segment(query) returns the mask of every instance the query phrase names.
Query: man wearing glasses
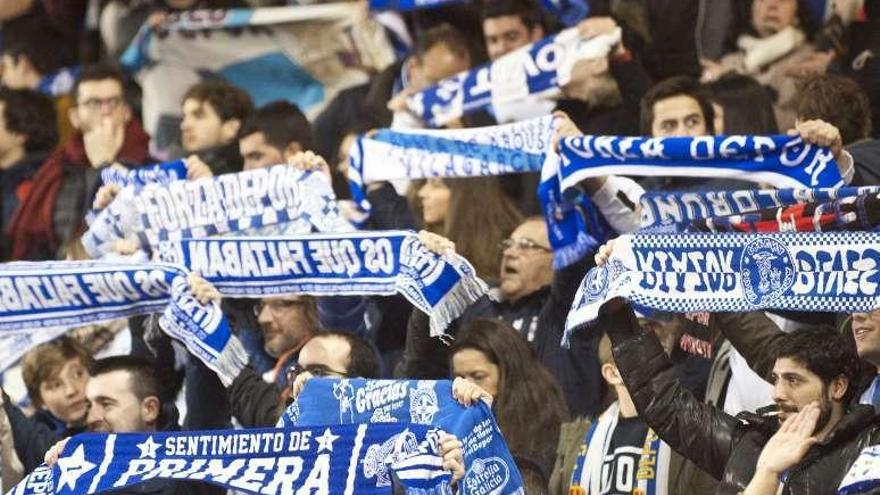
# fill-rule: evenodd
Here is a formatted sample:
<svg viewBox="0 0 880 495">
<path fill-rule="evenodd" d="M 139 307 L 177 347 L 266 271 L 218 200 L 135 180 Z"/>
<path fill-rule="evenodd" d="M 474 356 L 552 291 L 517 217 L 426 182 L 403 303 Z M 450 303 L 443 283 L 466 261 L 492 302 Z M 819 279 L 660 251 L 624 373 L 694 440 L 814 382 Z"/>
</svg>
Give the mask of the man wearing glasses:
<svg viewBox="0 0 880 495">
<path fill-rule="evenodd" d="M 262 333 L 265 351 L 277 361 L 267 376 L 262 376 L 249 366 L 244 368 L 227 390 L 232 415 L 245 427 L 274 426 L 287 404 L 301 389 L 306 380 L 314 376 L 378 378 L 380 374 L 378 362 L 373 350 L 364 339 L 354 334 L 340 331 L 320 330 L 317 306 L 314 298 L 310 296 L 286 296 L 262 299 L 255 305 L 254 311 Z"/>
<path fill-rule="evenodd" d="M 85 66 L 72 90 L 74 104 L 67 115 L 77 132 L 48 158 L 36 173 L 30 194 L 22 203 L 10 226 L 10 236 L 14 241 L 12 259 L 42 260 L 59 258 L 61 247 L 83 228 L 84 219 L 100 182 L 100 169 L 110 166 L 130 167 L 147 163 L 149 137 L 135 118 L 124 98 L 124 76 L 115 68 L 105 65 Z"/>
<path fill-rule="evenodd" d="M 534 347 L 538 359 L 560 382 L 573 416 L 599 413 L 602 388 L 598 357 L 598 339 L 592 332 L 579 332 L 568 350 L 560 346 L 566 317 L 580 282 L 593 264 L 591 252 L 567 267 L 554 271 L 552 267 L 553 257 L 546 223 L 542 217 L 529 217 L 498 247 L 501 258 L 499 285 L 495 290 L 495 297 L 484 297 L 472 305 L 447 331 L 453 335 L 476 318 L 496 318 L 504 320 L 524 335 Z M 415 310 L 410 318 L 404 355 L 394 374 L 398 377 L 437 379 L 449 377 L 448 358 L 445 345 L 438 339 L 430 339 L 427 316 Z M 420 236 L 427 248 L 440 254 L 454 250 L 454 244 L 443 237 L 423 231 Z"/>
</svg>

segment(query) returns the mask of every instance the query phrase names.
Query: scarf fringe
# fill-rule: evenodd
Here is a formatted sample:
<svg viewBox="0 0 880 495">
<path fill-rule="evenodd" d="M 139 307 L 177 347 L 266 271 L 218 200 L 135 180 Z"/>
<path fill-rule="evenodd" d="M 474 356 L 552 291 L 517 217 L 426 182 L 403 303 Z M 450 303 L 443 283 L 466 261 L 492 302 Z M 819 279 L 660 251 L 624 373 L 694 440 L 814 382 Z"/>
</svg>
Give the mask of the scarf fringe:
<svg viewBox="0 0 880 495">
<path fill-rule="evenodd" d="M 488 286 L 484 281 L 474 276 L 464 275 L 449 292 L 445 294 L 433 308 L 429 318 L 430 336 L 438 337 L 445 341 L 450 336 L 444 331 L 457 319 L 477 300 L 488 292 Z"/>
<path fill-rule="evenodd" d="M 598 247 L 598 242 L 591 236 L 584 232 L 579 232 L 573 244 L 559 247 L 554 247 L 553 254 L 553 270 L 561 270 L 581 260 L 584 256 L 593 251 Z"/>
</svg>

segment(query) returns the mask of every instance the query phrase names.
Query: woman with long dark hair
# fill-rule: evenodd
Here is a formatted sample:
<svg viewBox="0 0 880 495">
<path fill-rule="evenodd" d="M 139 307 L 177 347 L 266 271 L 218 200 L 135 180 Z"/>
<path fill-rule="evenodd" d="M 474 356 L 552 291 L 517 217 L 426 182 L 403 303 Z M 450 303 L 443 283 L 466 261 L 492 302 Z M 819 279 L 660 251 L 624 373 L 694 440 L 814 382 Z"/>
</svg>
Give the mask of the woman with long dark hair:
<svg viewBox="0 0 880 495">
<path fill-rule="evenodd" d="M 510 200 L 503 193 L 496 177 L 465 178 L 429 179 L 418 185 L 414 210 L 420 213 L 426 230 L 442 235 L 455 243 L 457 252 L 469 260 L 480 277 L 493 285 L 498 282 L 500 259 L 498 245 L 522 222 L 522 216 Z"/>
<path fill-rule="evenodd" d="M 568 419 L 568 410 L 561 388 L 553 376 L 537 361 L 531 348 L 523 336 L 504 321 L 491 319 L 479 319 L 474 321 L 459 334 L 450 349 L 450 366 L 456 379 L 454 388 L 456 397 L 467 404 L 478 398 L 491 398 L 492 408 L 498 424 L 512 454 L 519 458 L 529 459 L 538 464 L 548 478 L 553 465 L 561 424 Z M 461 378 L 475 385 L 468 387 Z"/>
</svg>

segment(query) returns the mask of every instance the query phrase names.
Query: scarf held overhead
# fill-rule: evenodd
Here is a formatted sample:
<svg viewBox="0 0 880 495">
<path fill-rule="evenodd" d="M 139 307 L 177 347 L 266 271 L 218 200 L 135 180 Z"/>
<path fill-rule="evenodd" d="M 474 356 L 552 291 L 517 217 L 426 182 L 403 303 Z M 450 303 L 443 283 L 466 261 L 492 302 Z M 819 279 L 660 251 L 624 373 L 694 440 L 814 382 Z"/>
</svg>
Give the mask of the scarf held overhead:
<svg viewBox="0 0 880 495">
<path fill-rule="evenodd" d="M 578 62 L 589 59 L 604 58 L 621 37 L 620 30 L 588 39 L 582 38 L 577 28 L 570 28 L 507 54 L 496 61 L 484 64 L 446 79 L 410 97 L 406 102 L 409 110 L 434 127 L 442 126 L 465 115 L 492 105 L 502 105 L 517 101 L 528 95 L 537 95 L 548 98 L 558 98 L 562 93 L 561 88 L 571 82 L 575 66 Z"/>
<path fill-rule="evenodd" d="M 442 495 L 451 495 L 449 472 L 442 470 L 437 429 L 422 425 L 398 423 L 299 427 L 291 428 L 109 434 L 88 433 L 74 436 L 68 442 L 54 467 L 40 466 L 11 490 L 10 495 L 34 495 L 48 493 L 59 495 L 77 495 L 107 492 L 137 485 L 149 480 L 204 482 L 241 493 L 260 495 L 278 495 L 298 493 L 369 494 L 389 494 L 391 489 L 365 467 L 369 461 L 400 479 L 404 493 Z M 375 454 L 381 448 L 381 457 Z"/>
<path fill-rule="evenodd" d="M 470 407 L 464 407 L 453 399 L 451 381 L 366 380 L 362 379 L 312 379 L 307 382 L 301 394 L 282 416 L 280 425 L 286 427 L 290 425 L 306 426 L 323 424 L 390 423 L 409 423 L 434 426 L 454 435 L 461 441 L 466 472 L 460 484 L 461 495 L 523 495 L 523 484 L 512 456 L 509 452 L 489 407 L 481 401 Z M 381 464 L 369 462 L 370 452 L 364 468 L 376 473 L 377 478 L 383 480 L 383 484 L 390 485 L 390 473 Z M 382 458 L 390 444 L 374 450 L 375 457 Z"/>
<path fill-rule="evenodd" d="M 804 311 L 867 312 L 880 308 L 880 233 L 851 232 L 823 233 L 721 234 L 623 235 L 616 240 L 610 258 L 604 266 L 590 270 L 579 288 L 566 324 L 565 343 L 572 330 L 595 319 L 603 303 L 615 297 L 624 297 L 636 305 L 676 313 L 748 311 L 767 308 Z"/>
<path fill-rule="evenodd" d="M 548 116 L 511 124 L 470 129 L 396 131 L 385 128 L 370 136 L 363 135 L 359 137 L 350 156 L 348 177 L 353 199 L 365 211 L 369 210 L 364 187 L 370 183 L 400 179 L 422 179 L 434 177 L 452 178 L 461 177 L 494 176 L 513 173 L 539 172 L 553 153 L 550 149 L 554 128 L 553 117 Z"/>
<path fill-rule="evenodd" d="M 747 213 L 769 208 L 776 208 L 806 203 L 823 202 L 859 195 L 880 193 L 880 186 L 869 186 L 865 187 L 844 187 L 836 189 L 765 189 L 730 191 L 697 191 L 675 192 L 649 191 L 640 198 L 641 228 L 647 228 L 673 224 L 686 225 L 694 220 Z"/>
<path fill-rule="evenodd" d="M 414 233 L 402 231 L 375 231 L 339 235 L 316 234 L 294 238 L 237 238 L 191 239 L 160 244 L 159 256 L 162 261 L 181 265 L 201 275 L 214 284 L 222 294 L 233 297 L 257 297 L 287 293 L 320 295 L 388 295 L 399 293 L 415 306 L 430 316 L 431 336 L 441 335 L 446 327 L 487 291 L 486 285 L 477 277 L 473 268 L 465 259 L 457 255 L 439 256 L 425 248 Z"/>
<path fill-rule="evenodd" d="M 114 167 L 107 167 L 101 171 L 101 179 L 104 184 L 114 184 L 121 187 L 132 186 L 139 188 L 153 183 L 160 184 L 167 184 L 179 180 L 183 180 L 187 178 L 187 169 L 183 159 L 130 169 L 122 169 Z"/>
<path fill-rule="evenodd" d="M 715 136 L 658 138 L 594 136 L 565 137 L 560 144 L 561 158 L 560 173 L 561 189 L 565 192 L 587 178 L 609 175 L 667 176 L 726 178 L 768 183 L 778 188 L 837 188 L 844 184 L 841 174 L 830 150 L 805 143 L 799 136 Z"/>
<path fill-rule="evenodd" d="M 329 182 L 321 174 L 297 170 L 287 165 L 278 165 L 272 167 L 190 181 L 177 181 L 166 184 L 150 184 L 137 191 L 134 187 L 125 188 L 111 205 L 100 213 L 83 237 L 84 248 L 95 258 L 109 253 L 114 241 L 135 236 L 143 247 L 155 247 L 159 241 L 199 237 L 277 226 L 283 228 L 285 233 L 301 234 L 313 231 L 345 231 L 353 229 L 340 215 Z"/>
</svg>

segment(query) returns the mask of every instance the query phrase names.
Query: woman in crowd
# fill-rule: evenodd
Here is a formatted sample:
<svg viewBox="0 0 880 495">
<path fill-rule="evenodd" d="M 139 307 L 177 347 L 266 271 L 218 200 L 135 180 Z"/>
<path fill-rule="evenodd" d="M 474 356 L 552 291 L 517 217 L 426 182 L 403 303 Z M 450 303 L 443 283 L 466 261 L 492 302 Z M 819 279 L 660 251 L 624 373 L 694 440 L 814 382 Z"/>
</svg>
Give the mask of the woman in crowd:
<svg viewBox="0 0 880 495">
<path fill-rule="evenodd" d="M 418 187 L 416 210 L 420 211 L 424 229 L 444 236 L 455 243 L 456 251 L 471 262 L 480 277 L 492 285 L 497 284 L 500 266 L 499 245 L 523 220 L 513 203 L 504 195 L 496 177 L 476 177 L 463 179 L 429 179 Z"/>
<path fill-rule="evenodd" d="M 774 109 L 779 129 L 793 129 L 796 116 L 793 102 L 796 91 L 796 77 L 804 75 L 800 71 L 802 64 L 816 52 L 810 41 L 814 29 L 804 0 L 751 0 L 749 13 L 744 18 L 743 27 L 737 31 L 736 44 L 737 50 L 724 56 L 718 62 L 704 61 L 703 82 L 712 82 L 730 71 L 753 76 L 760 83 L 771 88 L 776 94 Z"/>
<path fill-rule="evenodd" d="M 538 363 L 528 343 L 522 335 L 506 323 L 492 319 L 480 319 L 474 321 L 459 334 L 450 350 L 450 366 L 456 379 L 454 393 L 459 400 L 467 405 L 480 398 L 489 399 L 498 424 L 512 454 L 518 458 L 529 459 L 539 465 L 547 479 L 552 468 L 561 424 L 568 419 L 568 412 L 561 388 L 551 374 Z M 477 387 L 465 386 L 461 378 L 470 382 Z"/>
<path fill-rule="evenodd" d="M 715 119 L 714 124 L 715 133 L 719 135 L 771 135 L 779 133 L 779 128 L 776 122 L 771 95 L 767 88 L 758 82 L 755 78 L 741 74 L 729 73 L 707 85 L 714 110 Z"/>
</svg>

